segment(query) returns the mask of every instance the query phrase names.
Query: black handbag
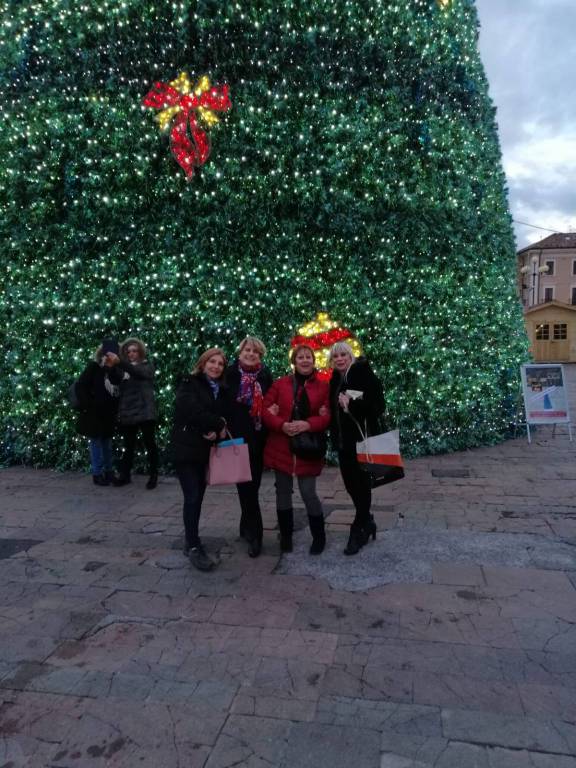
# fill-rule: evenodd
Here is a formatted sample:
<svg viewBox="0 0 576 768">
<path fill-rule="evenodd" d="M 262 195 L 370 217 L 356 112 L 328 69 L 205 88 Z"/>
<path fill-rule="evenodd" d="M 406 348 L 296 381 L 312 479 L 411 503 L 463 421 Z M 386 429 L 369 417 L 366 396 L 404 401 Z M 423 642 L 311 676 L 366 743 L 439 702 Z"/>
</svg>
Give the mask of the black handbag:
<svg viewBox="0 0 576 768">
<path fill-rule="evenodd" d="M 290 438 L 290 445 L 291 451 L 297 458 L 314 461 L 324 459 L 327 449 L 327 437 L 326 432 L 316 432 L 306 431 L 294 436 Z M 292 420 L 306 420 L 308 414 L 304 415 L 301 410 L 298 402 L 297 395 L 298 387 L 296 379 L 294 377 L 294 401 L 292 413 Z"/>
</svg>

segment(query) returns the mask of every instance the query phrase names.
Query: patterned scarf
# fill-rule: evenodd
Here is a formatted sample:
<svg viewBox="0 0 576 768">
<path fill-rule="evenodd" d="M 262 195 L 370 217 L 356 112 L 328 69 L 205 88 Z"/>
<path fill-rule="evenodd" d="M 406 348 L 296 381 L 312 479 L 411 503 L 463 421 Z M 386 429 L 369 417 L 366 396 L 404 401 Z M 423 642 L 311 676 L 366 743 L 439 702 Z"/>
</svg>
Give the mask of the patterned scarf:
<svg viewBox="0 0 576 768">
<path fill-rule="evenodd" d="M 250 407 L 250 413 L 257 431 L 261 430 L 262 424 L 261 418 L 262 414 L 263 396 L 261 386 L 257 379 L 262 365 L 258 365 L 253 371 L 248 371 L 237 365 L 241 376 L 239 391 L 237 398 L 237 402 L 242 403 Z"/>
</svg>

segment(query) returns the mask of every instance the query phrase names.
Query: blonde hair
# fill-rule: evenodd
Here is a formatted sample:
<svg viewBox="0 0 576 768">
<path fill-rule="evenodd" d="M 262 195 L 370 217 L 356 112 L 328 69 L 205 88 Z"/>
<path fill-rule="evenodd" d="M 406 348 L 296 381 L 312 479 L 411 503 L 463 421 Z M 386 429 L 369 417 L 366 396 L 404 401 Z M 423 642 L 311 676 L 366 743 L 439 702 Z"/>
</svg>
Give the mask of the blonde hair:
<svg viewBox="0 0 576 768">
<path fill-rule="evenodd" d="M 255 348 L 262 358 L 266 355 L 267 350 L 265 345 L 260 339 L 256 337 L 251 335 L 247 335 L 240 343 L 238 347 L 238 353 L 239 355 L 247 344 L 251 344 Z"/>
<path fill-rule="evenodd" d="M 222 349 L 215 347 L 214 348 L 210 348 L 201 354 L 194 366 L 192 372 L 195 375 L 202 373 L 207 362 L 211 357 L 218 356 L 222 357 L 224 364 L 222 375 L 223 377 L 227 362 L 226 356 Z"/>
<path fill-rule="evenodd" d="M 292 365 L 295 365 L 296 357 L 301 350 L 305 349 L 311 352 L 314 362 L 316 361 L 316 357 L 314 349 L 310 346 L 306 344 L 297 344 L 292 350 L 290 357 L 290 361 Z"/>
<path fill-rule="evenodd" d="M 347 353 L 351 358 L 352 364 L 356 359 L 354 352 L 352 348 L 348 343 L 343 341 L 339 341 L 334 344 L 330 349 L 329 356 L 329 363 L 331 364 L 333 360 L 334 355 L 338 353 Z"/>
<path fill-rule="evenodd" d="M 128 351 L 129 346 L 137 346 L 139 353 L 140 361 L 145 361 L 147 356 L 147 350 L 145 344 L 139 338 L 135 337 L 129 337 L 122 342 L 120 346 L 120 357 L 125 360 L 127 359 Z"/>
</svg>

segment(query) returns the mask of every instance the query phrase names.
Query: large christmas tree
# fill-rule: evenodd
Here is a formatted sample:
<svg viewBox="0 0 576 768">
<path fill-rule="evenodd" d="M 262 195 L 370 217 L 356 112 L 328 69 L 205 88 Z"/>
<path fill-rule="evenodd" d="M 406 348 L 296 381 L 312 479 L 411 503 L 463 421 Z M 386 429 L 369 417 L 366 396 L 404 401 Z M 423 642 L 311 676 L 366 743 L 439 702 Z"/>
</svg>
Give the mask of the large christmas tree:
<svg viewBox="0 0 576 768">
<path fill-rule="evenodd" d="M 231 351 L 247 331 L 263 338 L 271 348 L 268 361 L 278 375 L 286 370 L 289 340 L 321 311 L 359 340 L 385 382 L 390 415 L 401 425 L 405 447 L 412 453 L 460 448 L 501 439 L 509 426 L 517 389 L 517 366 L 527 352 L 520 311 L 514 293 L 514 247 L 494 115 L 477 47 L 477 15 L 472 0 L 153 0 L 45 0 L 34 2 L 2 2 L 0 117 L 2 291 L 0 317 L 3 369 L 0 384 L 0 453 L 3 460 L 72 466 L 84 459 L 84 444 L 75 435 L 65 392 L 104 334 L 139 335 L 148 343 L 159 368 L 159 391 L 165 419 L 169 414 L 176 372 L 188 369 L 199 350 L 216 343 Z M 325 331 L 330 324 L 321 318 L 316 331 Z M 329 342 L 330 333 L 315 340 L 321 345 Z"/>
</svg>

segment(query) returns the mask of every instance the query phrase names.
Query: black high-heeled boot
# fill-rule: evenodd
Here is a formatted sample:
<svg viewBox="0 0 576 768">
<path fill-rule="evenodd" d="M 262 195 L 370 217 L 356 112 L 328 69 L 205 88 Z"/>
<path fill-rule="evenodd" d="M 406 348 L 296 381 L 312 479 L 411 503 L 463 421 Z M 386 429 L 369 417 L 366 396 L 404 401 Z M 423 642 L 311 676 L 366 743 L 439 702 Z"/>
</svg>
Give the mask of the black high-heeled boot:
<svg viewBox="0 0 576 768">
<path fill-rule="evenodd" d="M 326 543 L 325 528 L 325 523 L 323 515 L 313 516 L 308 515 L 309 526 L 312 536 L 312 543 L 309 550 L 309 554 L 314 555 L 320 554 L 324 551 Z"/>
<path fill-rule="evenodd" d="M 377 530 L 377 526 L 374 519 L 372 515 L 370 515 L 369 521 L 362 527 L 363 546 L 369 542 L 370 538 L 374 541 L 376 538 Z"/>
<path fill-rule="evenodd" d="M 343 552 L 344 554 L 349 556 L 356 555 L 364 545 L 364 536 L 362 528 L 353 524 L 350 529 L 349 539 Z"/>
<path fill-rule="evenodd" d="M 293 530 L 293 508 L 283 510 L 277 510 L 278 526 L 280 533 L 280 550 L 284 553 L 289 553 L 293 551 L 293 544 L 292 540 Z"/>
</svg>

